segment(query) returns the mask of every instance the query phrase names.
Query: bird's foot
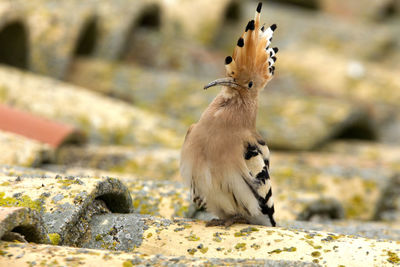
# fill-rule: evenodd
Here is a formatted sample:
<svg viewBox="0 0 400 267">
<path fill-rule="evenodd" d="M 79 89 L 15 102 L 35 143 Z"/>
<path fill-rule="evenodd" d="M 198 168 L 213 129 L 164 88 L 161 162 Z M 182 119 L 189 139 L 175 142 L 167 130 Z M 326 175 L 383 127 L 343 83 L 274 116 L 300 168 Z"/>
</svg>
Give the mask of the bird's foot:
<svg viewBox="0 0 400 267">
<path fill-rule="evenodd" d="M 211 220 L 206 223 L 206 227 L 219 226 L 224 226 L 225 222 L 225 220 L 221 219 L 215 219 L 215 218 Z"/>
<path fill-rule="evenodd" d="M 212 219 L 212 220 L 207 222 L 206 225 L 206 227 L 217 226 L 223 226 L 228 227 L 234 224 L 249 224 L 248 220 L 240 216 L 235 216 L 228 219 Z"/>
</svg>

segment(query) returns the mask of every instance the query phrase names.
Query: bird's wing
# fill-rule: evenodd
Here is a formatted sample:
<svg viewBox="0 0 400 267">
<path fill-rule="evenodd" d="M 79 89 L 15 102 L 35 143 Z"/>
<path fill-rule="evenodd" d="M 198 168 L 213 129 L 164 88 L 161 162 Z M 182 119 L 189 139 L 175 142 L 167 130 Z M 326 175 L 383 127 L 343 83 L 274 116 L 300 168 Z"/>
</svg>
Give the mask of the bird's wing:
<svg viewBox="0 0 400 267">
<path fill-rule="evenodd" d="M 245 179 L 245 181 L 251 190 L 253 194 L 258 201 L 258 203 L 263 214 L 268 215 L 270 221 L 273 226 L 277 225 L 273 217 L 274 211 L 274 204 L 272 196 L 272 190 L 270 181 L 269 168 L 269 150 L 264 141 L 260 140 L 255 144 L 248 143 L 245 149 L 244 157 L 245 161 L 247 167 L 250 172 L 249 175 L 250 175 L 249 179 Z"/>
<path fill-rule="evenodd" d="M 206 208 L 206 204 L 205 199 L 196 188 L 196 184 L 193 178 L 192 166 L 193 167 L 191 162 L 184 161 L 184 157 L 185 156 L 181 155 L 181 164 L 180 168 L 181 174 L 186 181 L 190 181 L 190 195 L 191 199 L 194 203 L 196 206 L 196 208 L 201 209 Z M 185 137 L 184 146 L 182 147 L 185 147 L 189 141 L 191 132 L 195 126 L 197 124 L 192 124 L 189 128 L 187 132 Z M 187 168 L 190 171 L 186 171 Z M 190 166 L 189 168 L 187 167 Z"/>
</svg>

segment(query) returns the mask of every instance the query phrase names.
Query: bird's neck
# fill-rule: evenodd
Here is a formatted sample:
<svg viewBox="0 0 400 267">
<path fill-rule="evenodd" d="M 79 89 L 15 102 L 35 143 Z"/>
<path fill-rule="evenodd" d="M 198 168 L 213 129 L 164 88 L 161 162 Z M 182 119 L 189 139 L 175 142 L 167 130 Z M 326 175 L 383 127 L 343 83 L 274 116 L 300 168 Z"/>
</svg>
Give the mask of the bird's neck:
<svg viewBox="0 0 400 267">
<path fill-rule="evenodd" d="M 208 118 L 218 124 L 223 125 L 227 128 L 237 129 L 244 128 L 255 130 L 258 105 L 258 90 L 248 91 L 239 91 L 225 86 L 219 94 L 210 105 L 204 115 L 208 116 Z"/>
</svg>

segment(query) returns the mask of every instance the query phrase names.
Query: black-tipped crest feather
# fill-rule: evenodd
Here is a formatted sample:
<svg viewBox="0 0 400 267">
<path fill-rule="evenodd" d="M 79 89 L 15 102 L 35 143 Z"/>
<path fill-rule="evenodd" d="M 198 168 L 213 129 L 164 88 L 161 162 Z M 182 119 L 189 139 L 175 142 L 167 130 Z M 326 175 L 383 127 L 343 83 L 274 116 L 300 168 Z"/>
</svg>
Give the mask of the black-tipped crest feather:
<svg viewBox="0 0 400 267">
<path fill-rule="evenodd" d="M 262 4 L 260 1 L 257 6 L 256 12 L 257 11 L 259 13 L 261 13 L 262 5 Z"/>
</svg>

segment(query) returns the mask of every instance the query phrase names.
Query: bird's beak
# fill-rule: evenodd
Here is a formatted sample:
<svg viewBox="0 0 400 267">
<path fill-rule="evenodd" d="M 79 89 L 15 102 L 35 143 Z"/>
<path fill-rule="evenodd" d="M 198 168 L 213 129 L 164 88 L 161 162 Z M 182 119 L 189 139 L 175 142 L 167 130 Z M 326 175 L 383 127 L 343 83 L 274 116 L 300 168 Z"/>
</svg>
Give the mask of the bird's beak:
<svg viewBox="0 0 400 267">
<path fill-rule="evenodd" d="M 230 86 L 229 87 L 238 89 L 242 87 L 242 86 L 235 82 L 233 78 L 231 77 L 228 77 L 224 78 L 218 79 L 212 82 L 211 82 L 205 86 L 204 85 L 204 90 L 208 89 L 208 88 L 220 85 Z"/>
</svg>

